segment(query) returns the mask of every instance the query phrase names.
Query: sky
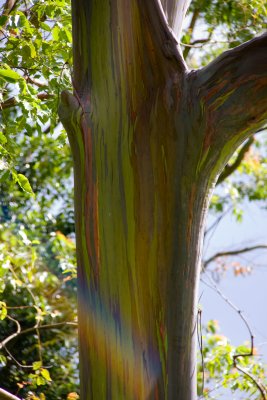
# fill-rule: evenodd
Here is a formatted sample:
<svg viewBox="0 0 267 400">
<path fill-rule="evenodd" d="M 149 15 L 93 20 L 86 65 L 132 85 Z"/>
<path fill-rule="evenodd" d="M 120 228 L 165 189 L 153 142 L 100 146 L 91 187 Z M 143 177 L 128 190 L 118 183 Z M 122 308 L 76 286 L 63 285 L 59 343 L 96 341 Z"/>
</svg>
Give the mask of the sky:
<svg viewBox="0 0 267 400">
<path fill-rule="evenodd" d="M 252 267 L 251 274 L 245 277 L 235 277 L 231 268 L 216 284 L 220 291 L 239 309 L 243 312 L 255 338 L 255 346 L 263 361 L 267 364 L 267 313 L 266 309 L 267 301 L 267 250 L 257 250 L 240 256 L 239 260 L 244 265 Z M 209 243 L 204 259 L 209 257 L 219 251 L 231 250 L 257 244 L 267 244 L 267 211 L 262 208 L 259 204 L 245 203 L 244 208 L 244 215 L 242 223 L 237 223 L 233 216 L 228 215 L 222 220 Z M 202 310 L 202 319 L 204 324 L 211 319 L 219 321 L 220 333 L 228 337 L 233 345 L 240 345 L 246 341 L 250 341 L 250 336 L 247 328 L 236 311 L 232 310 L 228 304 L 221 298 L 219 294 L 202 283 L 200 287 L 200 302 Z M 229 400 L 229 394 L 225 394 L 219 399 L 224 400 Z M 211 216 L 207 223 L 207 227 L 215 220 Z M 248 397 L 231 397 L 231 399 L 240 400 Z M 203 278 L 207 280 L 204 274 Z"/>
</svg>

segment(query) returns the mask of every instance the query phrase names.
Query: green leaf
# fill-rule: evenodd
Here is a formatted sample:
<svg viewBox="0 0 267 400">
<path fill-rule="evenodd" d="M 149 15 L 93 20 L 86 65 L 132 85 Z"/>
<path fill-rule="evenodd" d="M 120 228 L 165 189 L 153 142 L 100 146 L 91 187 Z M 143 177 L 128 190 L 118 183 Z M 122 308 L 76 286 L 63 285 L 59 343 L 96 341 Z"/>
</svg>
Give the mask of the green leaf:
<svg viewBox="0 0 267 400">
<path fill-rule="evenodd" d="M 52 36 L 55 41 L 57 41 L 59 37 L 60 30 L 58 26 L 56 25 L 52 30 Z"/>
<path fill-rule="evenodd" d="M 49 371 L 46 369 L 41 369 L 41 371 L 40 371 L 42 376 L 48 381 L 52 381 L 52 379 L 51 379 Z"/>
<path fill-rule="evenodd" d="M 36 55 L 36 50 L 34 45 L 31 43 L 29 43 L 31 57 L 34 58 L 35 58 L 37 54 Z"/>
<path fill-rule="evenodd" d="M 0 355 L 0 364 L 1 366 L 5 366 L 7 362 L 7 360 L 5 356 L 1 354 Z"/>
<path fill-rule="evenodd" d="M 1 78 L 8 82 L 13 83 L 22 79 L 21 75 L 20 75 L 16 72 L 10 69 L 0 69 L 0 78 Z"/>
<path fill-rule="evenodd" d="M 6 23 L 8 19 L 8 16 L 6 15 L 2 15 L 0 18 L 0 27 L 4 26 Z"/>
<path fill-rule="evenodd" d="M 42 367 L 42 362 L 40 361 L 35 361 L 37 362 L 33 362 L 33 370 L 35 371 L 39 369 L 40 369 L 41 365 Z"/>
<path fill-rule="evenodd" d="M 40 25 L 41 28 L 46 31 L 50 32 L 51 31 L 51 27 L 47 24 L 43 22 L 41 22 Z"/>
<path fill-rule="evenodd" d="M 5 302 L 0 302 L 0 320 L 4 320 L 5 319 L 7 315 L 7 311 L 6 304 Z"/>
<path fill-rule="evenodd" d="M 26 176 L 22 174 L 18 174 L 17 177 L 17 181 L 20 187 L 26 192 L 32 195 L 34 194 L 30 184 Z"/>
<path fill-rule="evenodd" d="M 3 145 L 7 143 L 7 139 L 3 133 L 3 132 L 0 131 L 0 143 Z"/>
<path fill-rule="evenodd" d="M 43 377 L 39 376 L 38 376 L 36 380 L 36 383 L 39 387 L 41 385 L 45 385 L 46 383 L 45 379 Z"/>
</svg>

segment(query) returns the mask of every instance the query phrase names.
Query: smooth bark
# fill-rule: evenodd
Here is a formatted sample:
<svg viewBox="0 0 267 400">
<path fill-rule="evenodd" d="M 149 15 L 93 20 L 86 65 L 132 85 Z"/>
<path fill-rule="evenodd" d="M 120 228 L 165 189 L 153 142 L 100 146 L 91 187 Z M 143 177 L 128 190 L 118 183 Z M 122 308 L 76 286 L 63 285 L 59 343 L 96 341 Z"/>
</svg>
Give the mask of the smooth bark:
<svg viewBox="0 0 267 400">
<path fill-rule="evenodd" d="M 129 0 L 99 1 L 75 0 L 73 5 L 74 71 L 74 95 L 63 91 L 59 114 L 68 134 L 74 159 L 76 228 L 78 271 L 79 320 L 81 400 L 145 400 L 149 399 L 196 400 L 196 339 L 197 288 L 199 279 L 204 223 L 210 195 L 218 175 L 236 148 L 266 117 L 266 71 L 258 66 L 261 51 L 266 50 L 266 36 L 224 54 L 203 70 L 188 72 L 158 0 Z M 253 106 L 243 97 L 246 90 L 250 90 Z M 253 72 L 251 59 L 255 56 L 258 64 Z M 238 59 L 243 61 L 243 66 L 238 64 Z M 267 57 L 262 53 L 263 63 Z"/>
<path fill-rule="evenodd" d="M 162 5 L 167 19 L 170 26 L 174 31 L 178 39 L 180 39 L 182 28 L 184 18 L 187 11 L 191 2 L 191 0 L 161 0 Z"/>
</svg>

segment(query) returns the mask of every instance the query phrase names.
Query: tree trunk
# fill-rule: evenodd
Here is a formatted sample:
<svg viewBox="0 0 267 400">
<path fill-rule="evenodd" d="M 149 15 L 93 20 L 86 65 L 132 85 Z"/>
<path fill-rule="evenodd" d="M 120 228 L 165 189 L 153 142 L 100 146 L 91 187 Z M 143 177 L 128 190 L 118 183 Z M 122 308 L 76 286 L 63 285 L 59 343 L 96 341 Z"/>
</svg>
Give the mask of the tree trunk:
<svg viewBox="0 0 267 400">
<path fill-rule="evenodd" d="M 74 95 L 63 91 L 59 114 L 68 134 L 74 160 L 76 228 L 78 272 L 79 327 L 81 400 L 164 400 L 196 400 L 196 340 L 197 288 L 199 279 L 204 223 L 211 190 L 219 173 L 235 149 L 266 117 L 266 72 L 262 66 L 254 73 L 254 82 L 246 76 L 251 74 L 249 62 L 236 73 L 238 62 L 260 46 L 266 47 L 266 39 L 227 53 L 204 70 L 188 72 L 157 0 L 105 0 L 99 1 L 77 0 L 73 2 L 74 76 Z M 247 88 L 253 92 L 252 97 L 262 96 L 257 108 L 245 104 L 246 112 L 235 121 L 236 131 L 232 131 L 227 112 L 234 116 L 233 109 Z M 232 77 L 237 73 L 239 81 L 233 82 Z M 255 92 L 260 81 L 262 87 Z"/>
</svg>

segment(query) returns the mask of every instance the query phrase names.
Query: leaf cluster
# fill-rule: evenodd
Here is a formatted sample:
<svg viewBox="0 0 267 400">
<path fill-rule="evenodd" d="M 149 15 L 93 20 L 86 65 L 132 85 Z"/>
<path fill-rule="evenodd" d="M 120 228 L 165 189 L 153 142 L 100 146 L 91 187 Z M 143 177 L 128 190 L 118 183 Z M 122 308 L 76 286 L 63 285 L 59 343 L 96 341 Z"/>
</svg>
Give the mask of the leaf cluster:
<svg viewBox="0 0 267 400">
<path fill-rule="evenodd" d="M 204 328 L 203 343 L 202 351 L 199 355 L 198 386 L 198 390 L 199 398 L 208 399 L 220 398 L 221 393 L 225 393 L 225 388 L 230 391 L 229 396 L 245 394 L 249 399 L 259 399 L 259 392 L 256 384 L 248 375 L 241 373 L 238 369 L 234 367 L 234 356 L 237 354 L 250 354 L 250 348 L 249 343 L 244 344 L 236 347 L 230 344 L 229 340 L 224 336 L 219 333 L 218 321 L 211 320 Z M 262 364 L 256 356 L 256 349 L 254 349 L 254 356 L 238 358 L 238 365 L 264 387 L 267 383 L 266 377 L 264 372 L 266 367 Z M 204 366 L 204 376 L 203 373 L 203 364 Z"/>
</svg>

